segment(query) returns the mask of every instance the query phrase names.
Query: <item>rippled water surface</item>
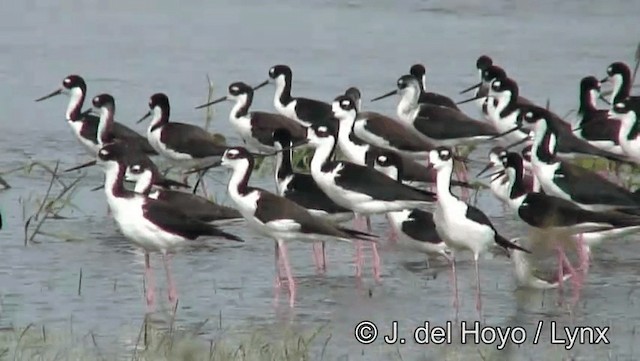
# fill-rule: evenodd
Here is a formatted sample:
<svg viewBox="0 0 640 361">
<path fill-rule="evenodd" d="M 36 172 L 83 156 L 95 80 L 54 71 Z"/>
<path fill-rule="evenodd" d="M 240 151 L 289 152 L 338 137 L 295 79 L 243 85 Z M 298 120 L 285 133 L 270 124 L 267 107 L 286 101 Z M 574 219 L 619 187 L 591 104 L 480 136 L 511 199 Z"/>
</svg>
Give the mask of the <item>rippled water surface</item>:
<svg viewBox="0 0 640 361">
<path fill-rule="evenodd" d="M 417 61 L 427 64 L 430 88 L 456 98 L 457 91 L 476 81 L 475 57 L 486 52 L 519 81 L 522 94 L 542 104 L 548 99 L 560 115 L 576 106 L 578 82 L 585 75 L 603 76 L 607 65 L 616 59 L 631 62 L 638 36 L 639 1 L 443 1 L 215 1 L 24 1 L 5 3 L 0 14 L 0 171 L 9 171 L 35 160 L 53 167 L 58 160 L 62 169 L 89 159 L 64 122 L 65 99 L 61 97 L 37 104 L 32 100 L 57 88 L 65 76 L 73 72 L 85 76 L 90 96 L 104 91 L 115 95 L 118 120 L 144 132 L 144 126 L 133 124 L 147 109 L 147 97 L 160 90 L 170 95 L 173 119 L 203 125 L 204 112 L 192 109 L 207 98 L 206 74 L 214 81 L 216 95 L 222 94 L 230 82 L 239 80 L 254 84 L 265 79 L 270 65 L 288 63 L 294 70 L 294 93 L 329 101 L 352 85 L 360 87 L 366 100 L 394 88 L 396 79 Z M 516 291 L 508 258 L 491 256 L 481 262 L 486 324 L 496 326 L 524 326 L 529 334 L 523 346 L 509 345 L 498 355 L 494 346 L 468 345 L 444 346 L 407 344 L 388 346 L 379 341 L 365 347 L 354 340 L 353 328 L 362 319 L 377 322 L 385 333 L 394 319 L 405 337 L 425 321 L 441 325 L 452 318 L 446 265 L 434 260 L 427 271 L 421 255 L 399 249 L 383 248 L 383 283 L 378 285 L 368 275 L 359 285 L 353 277 L 351 246 L 331 245 L 328 252 L 329 271 L 324 277 L 315 274 L 309 245 L 291 244 L 290 252 L 298 286 L 297 306 L 289 310 L 284 293 L 273 302 L 273 242 L 247 233 L 242 225 L 230 228 L 248 240 L 245 245 L 224 245 L 218 242 L 200 242 L 174 258 L 173 266 L 180 296 L 176 325 L 187 328 L 209 319 L 202 330 L 204 340 L 220 333 L 220 326 L 229 333 L 251 333 L 254 328 L 276 334 L 283 329 L 313 330 L 323 326 L 321 339 L 332 335 L 324 353 L 325 359 L 373 360 L 458 359 L 637 359 L 635 327 L 640 321 L 636 292 L 639 258 L 635 239 L 620 240 L 597 250 L 582 302 L 572 315 L 556 305 L 556 292 Z M 145 310 L 142 295 L 143 256 L 121 237 L 108 213 L 103 193 L 89 191 L 103 180 L 98 168 L 89 171 L 63 214 L 67 219 L 48 221 L 42 229 L 54 236 L 39 235 L 28 247 L 24 246 L 24 223 L 46 192 L 50 176 L 35 166 L 31 172 L 19 171 L 3 176 L 14 188 L 0 192 L 0 204 L 5 224 L 0 236 L 0 327 L 44 324 L 52 328 L 92 331 L 102 344 L 134 344 Z M 551 320 L 561 325 L 610 326 L 610 345 L 578 346 L 569 351 L 549 345 Z M 477 203 L 507 236 L 520 236 L 525 229 L 485 190 Z M 460 264 L 461 314 L 464 319 L 475 319 L 473 264 L 465 260 Z M 217 107 L 212 128 L 237 141 L 227 121 L 228 104 Z M 229 204 L 224 187 L 228 176 L 220 170 L 209 183 L 220 202 Z M 253 108 L 272 111 L 272 89 L 257 92 Z M 368 109 L 394 115 L 394 100 L 363 104 Z M 252 183 L 272 189 L 272 176 L 255 176 Z M 545 321 L 538 347 L 531 343 L 538 321 Z M 383 217 L 375 217 L 375 231 L 387 232 Z M 159 283 L 164 281 L 159 259 L 153 258 Z M 479 149 L 473 157 L 483 159 L 487 149 Z M 69 184 L 78 174 L 67 174 L 63 180 Z M 80 296 L 78 290 L 79 272 L 83 272 Z M 477 116 L 471 105 L 463 110 Z M 167 318 L 161 310 L 154 318 Z"/>
</svg>

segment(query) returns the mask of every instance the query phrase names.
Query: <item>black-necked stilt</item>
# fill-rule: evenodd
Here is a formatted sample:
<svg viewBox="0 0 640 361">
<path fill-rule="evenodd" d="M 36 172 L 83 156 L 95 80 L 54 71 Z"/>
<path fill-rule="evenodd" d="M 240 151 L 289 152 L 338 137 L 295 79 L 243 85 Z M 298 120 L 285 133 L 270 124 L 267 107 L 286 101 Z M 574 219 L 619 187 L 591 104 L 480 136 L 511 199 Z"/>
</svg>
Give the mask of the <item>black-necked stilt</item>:
<svg viewBox="0 0 640 361">
<path fill-rule="evenodd" d="M 509 185 L 508 178 L 506 174 L 499 173 L 504 170 L 503 157 L 506 157 L 507 153 L 504 147 L 496 146 L 491 149 L 489 153 L 489 162 L 486 167 L 479 172 L 477 178 L 488 171 L 491 171 L 490 189 L 497 199 L 505 203 L 508 201 Z"/>
<path fill-rule="evenodd" d="M 595 232 L 608 231 L 611 237 L 636 231 L 640 229 L 640 217 L 613 211 L 597 212 L 584 209 L 568 200 L 551 195 L 528 191 L 525 187 L 523 182 L 524 166 L 522 158 L 518 153 L 508 153 L 506 162 L 505 171 L 510 181 L 509 205 L 514 209 L 518 217 L 530 226 L 540 230 L 560 232 L 560 234 L 573 235 L 579 235 L 577 240 L 579 253 L 581 261 L 581 270 L 585 273 L 588 266 L 588 257 L 581 235 L 587 232 Z M 560 242 L 556 246 L 559 253 L 559 267 L 560 272 L 566 259 Z M 562 274 L 557 278 L 562 280 Z"/>
<path fill-rule="evenodd" d="M 636 164 L 640 164 L 640 124 L 638 121 L 637 115 L 640 109 L 636 110 L 633 109 L 633 101 L 629 99 L 626 99 L 613 104 L 611 110 L 607 112 L 607 116 L 613 119 L 609 120 L 619 122 L 618 142 L 625 154 L 633 160 Z"/>
<path fill-rule="evenodd" d="M 608 118 L 608 109 L 596 109 L 596 100 L 600 97 L 601 85 L 599 81 L 593 76 L 588 76 L 581 79 L 580 86 L 579 105 L 574 133 L 579 137 L 599 148 L 618 154 L 624 154 L 623 150 L 618 140 L 618 136 L 620 132 L 620 121 Z"/>
<path fill-rule="evenodd" d="M 517 84 L 512 78 L 498 78 L 493 80 L 489 88 L 489 94 L 486 105 L 486 114 L 488 119 L 499 132 L 506 134 L 497 139 L 508 144 L 520 141 L 528 137 L 530 131 L 521 129 L 517 127 L 519 115 L 523 108 L 533 104 L 529 103 L 519 102 L 519 89 Z M 515 131 L 509 131 L 515 128 Z"/>
<path fill-rule="evenodd" d="M 449 248 L 440 237 L 437 232 L 432 213 L 415 208 L 400 211 L 390 212 L 386 214 L 393 228 L 399 233 L 399 238 L 400 242 L 405 243 L 411 248 L 430 255 L 438 255 L 450 260 L 449 256 L 450 252 Z M 398 181 L 402 180 L 401 168 L 402 166 L 400 158 L 396 153 L 388 152 L 378 156 L 375 161 L 375 168 L 389 177 Z"/>
<path fill-rule="evenodd" d="M 544 272 L 534 267 L 528 257 L 527 253 L 514 249 L 510 249 L 510 257 L 514 265 L 514 276 L 519 287 L 534 289 L 553 289 L 557 288 L 563 283 L 569 280 L 573 276 L 569 272 L 568 267 L 562 274 L 562 279 L 557 272 Z M 515 238 L 510 240 L 513 244 L 520 245 L 520 238 Z"/>
<path fill-rule="evenodd" d="M 200 106 L 195 109 L 206 107 L 224 101 L 236 101 L 229 115 L 230 122 L 246 144 L 258 151 L 265 152 L 272 152 L 274 149 L 273 132 L 277 129 L 286 129 L 291 135 L 292 139 L 296 142 L 306 139 L 306 128 L 290 118 L 278 114 L 256 111 L 249 111 L 253 101 L 254 89 L 246 83 L 240 82 L 234 82 L 228 86 L 228 95 L 222 97 Z"/>
<path fill-rule="evenodd" d="M 59 95 L 64 94 L 69 95 L 70 98 L 65 115 L 68 123 L 71 127 L 76 137 L 88 150 L 92 155 L 96 155 L 101 146 L 98 137 L 98 133 L 99 117 L 82 111 L 82 107 L 86 96 L 87 88 L 85 81 L 80 75 L 70 75 L 63 79 L 62 87 L 43 97 L 36 99 L 37 102 Z M 111 131 L 114 138 L 123 140 L 136 145 L 148 154 L 157 154 L 145 138 L 133 130 L 119 123 L 114 122 Z"/>
<path fill-rule="evenodd" d="M 640 207 L 637 196 L 594 172 L 561 159 L 557 155 L 560 144 L 556 133 L 549 128 L 545 116 L 546 110 L 541 108 L 532 108 L 523 114 L 525 120 L 535 125 L 532 153 L 532 169 L 543 191 L 548 194 L 574 202 L 582 208 L 595 211 L 610 210 L 619 208 L 636 209 Z"/>
<path fill-rule="evenodd" d="M 514 244 L 499 234 L 487 216 L 477 208 L 460 200 L 450 192 L 450 182 L 453 169 L 453 153 L 450 148 L 440 147 L 430 152 L 430 164 L 438 171 L 436 187 L 437 191 L 437 204 L 434 216 L 437 232 L 445 242 L 452 250 L 451 263 L 454 282 L 454 305 L 457 311 L 458 304 L 457 289 L 457 279 L 455 265 L 455 251 L 466 250 L 472 251 L 475 265 L 477 287 L 476 288 L 476 308 L 481 314 L 481 289 L 478 263 L 480 255 L 488 251 L 491 246 L 497 245 L 506 249 L 514 248 L 527 252 L 524 248 Z"/>
<path fill-rule="evenodd" d="M 333 117 L 339 122 L 338 145 L 349 161 L 364 166 L 367 153 L 376 150 L 389 150 L 417 158 L 422 154 L 422 159 L 427 159 L 423 154 L 432 148 L 429 143 L 423 140 L 402 125 L 394 121 L 376 113 L 365 112 L 357 113 L 357 102 L 347 94 L 336 98 L 332 103 Z M 368 118 L 359 124 L 360 134 L 356 134 L 356 122 L 362 116 L 376 118 L 369 120 Z M 383 123 L 380 127 L 374 122 L 378 120 Z M 410 137 L 403 141 L 403 135 Z M 385 124 L 391 127 L 386 129 Z"/>
<path fill-rule="evenodd" d="M 364 239 L 371 240 L 372 235 L 337 226 L 327 220 L 313 215 L 303 207 L 292 201 L 274 194 L 262 189 L 249 186 L 248 183 L 254 164 L 253 156 L 243 147 L 232 147 L 225 152 L 219 164 L 232 169 L 232 174 L 228 186 L 230 196 L 249 225 L 258 232 L 274 239 L 281 256 L 284 260 L 284 266 L 289 285 L 290 297 L 290 303 L 293 307 L 295 296 L 295 286 L 289 263 L 285 242 L 296 240 L 297 241 L 315 242 L 319 240 L 345 241 L 349 242 L 353 239 Z"/>
<path fill-rule="evenodd" d="M 167 276 L 170 303 L 176 304 L 177 294 L 171 275 L 167 254 L 190 241 L 203 236 L 221 237 L 230 240 L 243 242 L 241 238 L 225 232 L 210 224 L 189 217 L 170 203 L 153 199 L 141 194 L 125 189 L 123 183 L 126 167 L 124 160 L 127 156 L 128 147 L 119 142 L 115 142 L 105 145 L 98 153 L 98 159 L 105 172 L 105 193 L 112 214 L 123 234 L 131 241 L 145 251 L 145 275 L 148 287 L 146 297 L 148 306 L 152 306 L 154 299 L 153 283 L 149 261 L 149 252 L 158 252 L 162 254 Z"/>
<path fill-rule="evenodd" d="M 487 115 L 487 110 L 485 100 L 489 96 L 491 84 L 495 81 L 508 78 L 504 69 L 496 65 L 490 65 L 480 71 L 480 82 L 462 91 L 461 94 L 465 93 L 474 89 L 478 89 L 474 95 L 474 96 L 466 100 L 461 101 L 457 103 L 459 105 L 467 102 L 474 101 L 478 108 L 482 110 L 483 114 Z M 518 94 L 518 95 L 514 97 L 517 105 L 533 105 L 533 102 L 526 98 Z"/>
<path fill-rule="evenodd" d="M 460 94 L 464 94 L 475 89 L 477 89 L 474 94 L 474 101 L 477 107 L 482 111 L 485 99 L 488 94 L 489 88 L 490 83 L 485 79 L 485 70 L 492 66 L 493 66 L 493 59 L 486 55 L 482 55 L 477 58 L 476 63 L 476 68 L 479 74 L 479 83 L 461 91 Z"/>
<path fill-rule="evenodd" d="M 611 106 L 630 97 L 631 100 L 629 105 L 636 109 L 640 106 L 640 96 L 631 96 L 632 80 L 631 72 L 627 64 L 620 62 L 613 62 L 607 69 L 607 76 L 600 81 L 603 83 L 608 82 L 612 82 L 612 92 L 609 99 L 609 102 Z"/>
<path fill-rule="evenodd" d="M 339 223 L 347 221 L 353 218 L 354 213 L 350 210 L 338 205 L 325 194 L 319 187 L 313 179 L 312 175 L 308 173 L 300 173 L 294 172 L 291 160 L 292 154 L 293 141 L 290 133 L 285 129 L 277 129 L 273 134 L 273 142 L 277 150 L 276 157 L 275 178 L 277 194 L 293 201 L 307 209 L 312 214 L 328 220 L 335 223 Z M 318 250 L 316 242 L 314 245 L 314 260 L 318 269 L 323 271 L 326 269 L 325 260 L 324 241 L 321 250 Z"/>
<path fill-rule="evenodd" d="M 184 168 L 189 168 L 201 166 L 206 163 L 210 163 L 219 159 L 226 149 L 224 143 L 202 128 L 194 125 L 169 121 L 170 113 L 170 106 L 168 97 L 162 93 L 156 93 L 150 97 L 149 104 L 150 111 L 145 114 L 138 122 L 139 123 L 148 118 L 152 117 L 147 133 L 148 140 L 157 152 L 178 166 Z"/>
<path fill-rule="evenodd" d="M 521 109 L 518 119 L 518 127 L 533 127 L 534 138 L 533 143 L 541 144 L 545 141 L 545 147 L 549 149 L 548 139 L 552 136 L 555 152 L 554 156 L 563 159 L 573 159 L 579 156 L 595 156 L 618 162 L 627 162 L 630 160 L 624 155 L 619 155 L 597 147 L 578 137 L 572 132 L 571 125 L 563 120 L 559 117 L 546 109 L 536 106 L 526 106 Z M 514 144 L 516 144 L 526 141 L 526 138 Z M 541 150 L 538 146 L 534 152 Z"/>
<path fill-rule="evenodd" d="M 315 181 L 326 194 L 338 204 L 353 211 L 358 215 L 364 216 L 402 210 L 409 208 L 422 208 L 434 201 L 435 197 L 433 193 L 419 190 L 404 185 L 369 167 L 345 161 L 337 161 L 331 160 L 337 144 L 337 131 L 334 124 L 329 122 L 325 124 L 314 124 L 308 130 L 309 144 L 316 149 L 311 162 L 311 173 Z M 379 277 L 379 261 L 375 244 L 373 244 L 374 258 L 374 276 Z M 359 276 L 361 260 L 360 256 L 361 244 L 357 244 L 357 272 Z M 350 98 L 346 97 L 343 101 L 353 103 Z"/>
<path fill-rule="evenodd" d="M 424 65 L 420 64 L 414 64 L 410 69 L 410 74 L 416 78 L 420 83 L 421 87 L 421 91 L 419 97 L 418 102 L 422 104 L 429 104 L 447 107 L 452 109 L 459 110 L 456 104 L 453 100 L 448 97 L 444 95 L 427 91 L 427 84 L 426 69 Z"/>
<path fill-rule="evenodd" d="M 216 223 L 226 221 L 243 219 L 241 213 L 233 208 L 217 204 L 205 198 L 190 193 L 154 187 L 158 182 L 152 169 L 143 163 L 129 162 L 128 168 L 130 173 L 137 177 L 134 191 L 138 193 L 146 195 L 150 198 L 166 202 L 183 212 L 187 216 L 208 223 Z"/>
<path fill-rule="evenodd" d="M 293 119 L 306 126 L 319 122 L 324 122 L 332 116 L 330 104 L 318 100 L 291 96 L 292 80 L 292 72 L 290 67 L 286 65 L 276 65 L 271 67 L 268 74 L 269 78 L 265 81 L 254 88 L 257 89 L 266 85 L 271 82 L 275 82 L 276 89 L 274 97 L 274 106 L 279 113 L 286 117 Z"/>
<path fill-rule="evenodd" d="M 436 145 L 447 146 L 452 146 L 476 142 L 491 139 L 499 133 L 490 125 L 471 118 L 459 111 L 444 107 L 425 104 L 418 104 L 417 100 L 420 93 L 420 85 L 417 79 L 409 74 L 399 78 L 397 82 L 398 89 L 379 97 L 373 99 L 372 102 L 399 93 L 401 97 L 397 107 L 397 114 L 403 123 L 417 134 Z"/>
</svg>

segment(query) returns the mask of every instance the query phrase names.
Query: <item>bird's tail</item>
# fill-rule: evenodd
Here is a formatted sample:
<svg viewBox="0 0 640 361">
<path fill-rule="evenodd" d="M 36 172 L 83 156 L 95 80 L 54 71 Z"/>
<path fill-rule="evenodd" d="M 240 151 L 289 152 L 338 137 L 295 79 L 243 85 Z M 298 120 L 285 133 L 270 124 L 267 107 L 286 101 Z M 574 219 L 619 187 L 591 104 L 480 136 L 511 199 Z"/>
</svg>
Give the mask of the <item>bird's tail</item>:
<svg viewBox="0 0 640 361">
<path fill-rule="evenodd" d="M 339 230 L 347 234 L 353 238 L 354 238 L 367 241 L 372 241 L 375 239 L 380 238 L 376 235 L 365 232 L 358 231 L 353 229 L 340 227 Z"/>
<path fill-rule="evenodd" d="M 224 238 L 232 241 L 241 242 L 246 242 L 241 238 L 239 237 L 221 230 L 215 227 L 211 226 L 209 231 L 211 231 L 209 235 Z"/>
<path fill-rule="evenodd" d="M 164 178 L 158 181 L 158 185 L 165 188 L 173 187 L 186 188 L 191 188 L 188 184 L 166 178 Z"/>
<path fill-rule="evenodd" d="M 525 252 L 530 254 L 532 252 L 518 245 L 511 242 L 502 236 L 496 233 L 495 238 L 496 243 L 500 246 L 508 250 L 509 249 L 515 249 L 520 251 Z"/>
</svg>

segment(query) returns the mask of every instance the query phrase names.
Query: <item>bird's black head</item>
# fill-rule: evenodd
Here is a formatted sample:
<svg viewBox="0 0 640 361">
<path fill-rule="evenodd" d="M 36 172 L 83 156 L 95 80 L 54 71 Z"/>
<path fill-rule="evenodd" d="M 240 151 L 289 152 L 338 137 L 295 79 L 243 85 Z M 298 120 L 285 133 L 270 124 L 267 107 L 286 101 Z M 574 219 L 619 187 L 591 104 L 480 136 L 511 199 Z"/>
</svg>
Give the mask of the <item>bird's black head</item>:
<svg viewBox="0 0 640 361">
<path fill-rule="evenodd" d="M 634 110 L 633 109 L 630 105 L 630 102 L 628 97 L 626 100 L 621 101 L 614 103 L 614 104 L 612 108 L 612 113 L 616 113 L 622 115 L 626 114 Z"/>
<path fill-rule="evenodd" d="M 113 97 L 109 94 L 104 93 L 96 96 L 92 99 L 92 105 L 96 108 L 113 108 L 115 105 L 115 101 Z"/>
<path fill-rule="evenodd" d="M 382 152 L 377 156 L 375 160 L 376 164 L 382 167 L 399 167 L 401 164 L 401 159 L 399 155 L 393 152 Z"/>
<path fill-rule="evenodd" d="M 223 159 L 232 160 L 248 159 L 253 157 L 252 156 L 251 154 L 246 148 L 242 147 L 231 147 L 227 149 L 223 155 Z"/>
<path fill-rule="evenodd" d="M 410 69 L 410 74 L 416 78 L 417 79 L 422 79 L 422 77 L 426 74 L 426 70 L 423 64 L 414 64 Z"/>
<path fill-rule="evenodd" d="M 105 162 L 110 161 L 121 161 L 125 159 L 129 150 L 125 142 L 114 142 L 106 145 L 101 148 L 98 153 L 98 157 L 101 161 Z"/>
<path fill-rule="evenodd" d="M 518 123 L 521 124 L 523 122 L 529 125 L 533 125 L 539 122 L 550 118 L 549 111 L 543 108 L 536 106 L 528 106 L 522 108 L 520 113 L 518 117 Z"/>
<path fill-rule="evenodd" d="M 429 154 L 429 162 L 431 166 L 437 170 L 441 169 L 443 167 L 447 164 L 452 164 L 453 160 L 453 153 L 451 148 L 447 147 L 440 146 L 435 149 L 431 150 Z"/>
<path fill-rule="evenodd" d="M 477 59 L 476 64 L 477 69 L 483 71 L 489 67 L 493 65 L 493 59 L 486 55 L 482 55 Z"/>
<path fill-rule="evenodd" d="M 280 76 L 285 76 L 285 78 L 289 78 L 292 76 L 292 72 L 290 67 L 286 65 L 279 64 L 274 66 L 269 69 L 269 78 L 274 79 L 278 78 Z"/>
<path fill-rule="evenodd" d="M 611 64 L 610 64 L 608 68 L 607 69 L 607 73 L 608 77 L 611 77 L 618 74 L 621 75 L 626 76 L 624 75 L 629 76 L 630 74 L 630 70 L 628 66 L 623 62 L 615 62 Z"/>
<path fill-rule="evenodd" d="M 166 94 L 162 93 L 156 93 L 151 96 L 149 100 L 149 108 L 152 109 L 156 107 L 159 107 L 163 109 L 168 109 L 169 107 L 169 100 Z"/>
<path fill-rule="evenodd" d="M 495 65 L 492 65 L 483 70 L 482 77 L 483 75 L 483 80 L 489 82 L 496 80 L 501 80 L 507 78 L 507 77 L 506 73 L 503 68 L 500 67 Z"/>
<path fill-rule="evenodd" d="M 491 149 L 489 153 L 490 157 L 492 155 L 499 157 L 503 156 L 507 154 L 507 150 L 504 147 L 500 146 L 496 146 L 492 148 Z"/>
<path fill-rule="evenodd" d="M 580 85 L 581 92 L 585 93 L 592 90 L 600 91 L 601 87 L 600 81 L 595 77 L 593 76 L 589 76 L 585 77 L 581 80 Z"/>
<path fill-rule="evenodd" d="M 351 87 L 346 90 L 344 95 L 349 97 L 355 101 L 353 102 L 358 102 L 361 98 L 361 94 L 360 90 L 356 87 Z"/>
<path fill-rule="evenodd" d="M 341 95 L 337 97 L 334 100 L 333 104 L 336 104 L 341 110 L 346 111 L 351 111 L 356 109 L 356 103 L 352 97 L 345 95 Z"/>
<path fill-rule="evenodd" d="M 291 145 L 292 139 L 291 134 L 287 129 L 283 128 L 279 128 L 274 131 L 272 135 L 274 142 L 279 143 L 283 148 L 288 147 Z"/>
<path fill-rule="evenodd" d="M 409 87 L 420 87 L 418 79 L 417 79 L 412 75 L 403 75 L 398 79 L 397 84 L 398 89 L 401 90 L 405 89 Z"/>
<path fill-rule="evenodd" d="M 69 90 L 75 88 L 81 88 L 85 93 L 86 89 L 86 84 L 84 80 L 81 76 L 73 74 L 64 78 L 62 84 L 64 88 Z"/>
<path fill-rule="evenodd" d="M 491 89 L 496 93 L 510 92 L 517 95 L 518 89 L 517 83 L 513 79 L 505 77 L 506 78 L 498 79 L 494 80 L 491 85 Z"/>
<path fill-rule="evenodd" d="M 245 94 L 253 93 L 253 88 L 247 84 L 243 82 L 234 82 L 229 85 L 228 90 L 229 95 L 234 96 L 239 96 Z"/>
<path fill-rule="evenodd" d="M 312 124 L 307 131 L 307 138 L 310 145 L 316 147 L 326 142 L 328 139 L 337 137 L 339 124 L 335 121 L 325 121 Z"/>
</svg>

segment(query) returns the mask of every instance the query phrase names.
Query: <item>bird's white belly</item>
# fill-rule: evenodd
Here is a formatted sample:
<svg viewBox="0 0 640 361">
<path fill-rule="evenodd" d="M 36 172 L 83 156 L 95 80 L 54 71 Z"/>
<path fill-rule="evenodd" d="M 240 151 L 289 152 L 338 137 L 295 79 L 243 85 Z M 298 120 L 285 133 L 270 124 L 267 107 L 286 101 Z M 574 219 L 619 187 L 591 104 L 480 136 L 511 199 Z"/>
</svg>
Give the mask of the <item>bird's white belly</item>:
<svg viewBox="0 0 640 361">
<path fill-rule="evenodd" d="M 434 213 L 436 226 L 436 230 L 442 239 L 450 248 L 458 250 L 466 249 L 471 251 L 475 254 L 479 254 L 486 250 L 490 244 L 494 242 L 494 235 L 492 230 L 487 226 L 478 224 L 467 220 L 465 216 L 466 209 L 461 201 L 455 203 L 447 204 L 447 210 L 443 209 L 439 202 Z"/>
</svg>

